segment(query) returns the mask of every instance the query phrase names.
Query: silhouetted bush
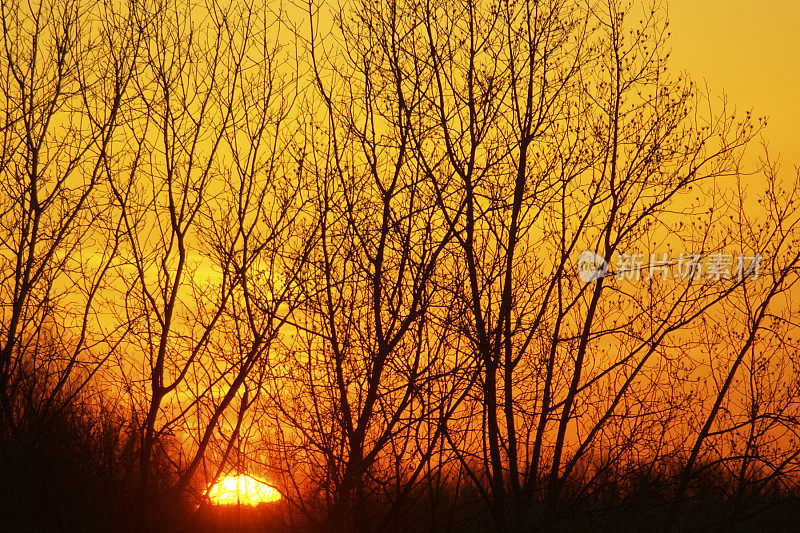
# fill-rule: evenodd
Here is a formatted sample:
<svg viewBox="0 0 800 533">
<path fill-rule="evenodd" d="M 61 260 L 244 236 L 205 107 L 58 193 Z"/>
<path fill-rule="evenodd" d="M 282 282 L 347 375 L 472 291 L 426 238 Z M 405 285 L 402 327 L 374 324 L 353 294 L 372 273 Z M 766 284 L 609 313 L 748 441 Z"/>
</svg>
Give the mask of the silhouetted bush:
<svg viewBox="0 0 800 533">
<path fill-rule="evenodd" d="M 134 422 L 117 403 L 99 393 L 89 394 L 87 390 L 76 394 L 64 392 L 53 395 L 50 380 L 34 379 L 28 371 L 25 380 L 21 379 L 12 405 L 17 417 L 15 428 L 6 428 L 0 442 L 0 526 L 16 531 L 137 531 L 136 500 L 138 433 Z M 155 512 L 166 530 L 180 529 L 187 523 L 189 506 L 174 498 L 163 494 L 156 498 Z M 165 456 L 153 464 L 155 480 L 171 478 L 172 468 Z"/>
</svg>

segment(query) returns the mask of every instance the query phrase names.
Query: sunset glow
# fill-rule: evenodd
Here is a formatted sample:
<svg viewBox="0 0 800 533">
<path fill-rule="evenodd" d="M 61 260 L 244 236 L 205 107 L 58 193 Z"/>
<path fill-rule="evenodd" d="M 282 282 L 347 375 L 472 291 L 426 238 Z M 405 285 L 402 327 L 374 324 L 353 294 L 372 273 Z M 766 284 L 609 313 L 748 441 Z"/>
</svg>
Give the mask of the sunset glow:
<svg viewBox="0 0 800 533">
<path fill-rule="evenodd" d="M 306 0 L 0 0 L 0 469 L 0 531 L 79 531 L 113 526 L 113 530 L 205 533 L 415 531 L 678 531 L 799 531 L 800 455 L 800 1 L 705 0 Z"/>
<path fill-rule="evenodd" d="M 208 493 L 208 496 L 212 503 L 219 505 L 249 505 L 253 506 L 263 503 L 268 503 L 277 501 L 281 499 L 280 493 L 274 488 L 251 477 L 244 475 L 237 476 L 229 476 L 222 479 L 212 486 Z"/>
</svg>

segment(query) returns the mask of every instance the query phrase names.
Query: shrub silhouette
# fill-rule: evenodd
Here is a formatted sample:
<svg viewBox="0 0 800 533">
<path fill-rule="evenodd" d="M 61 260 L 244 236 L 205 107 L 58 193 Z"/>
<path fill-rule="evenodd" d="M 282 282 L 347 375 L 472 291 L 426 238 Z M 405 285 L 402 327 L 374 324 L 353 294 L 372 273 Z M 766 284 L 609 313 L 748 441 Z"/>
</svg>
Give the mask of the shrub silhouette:
<svg viewBox="0 0 800 533">
<path fill-rule="evenodd" d="M 51 398 L 52 380 L 34 378 L 33 372 L 27 370 L 19 381 L 18 393 L 14 398 L 13 410 L 20 418 L 15 430 L 7 430 L 0 440 L 0 524 L 15 531 L 108 531 L 112 526 L 115 531 L 137 531 L 135 510 L 136 456 L 138 445 L 138 433 L 134 419 L 122 410 L 118 403 L 98 392 L 80 391 L 77 395 L 68 390 L 60 392 L 48 403 L 41 399 Z M 189 506 L 165 493 L 158 500 L 156 512 L 165 530 L 182 529 L 188 519 Z M 172 466 L 163 453 L 152 466 L 155 480 L 169 480 L 172 476 Z"/>
</svg>

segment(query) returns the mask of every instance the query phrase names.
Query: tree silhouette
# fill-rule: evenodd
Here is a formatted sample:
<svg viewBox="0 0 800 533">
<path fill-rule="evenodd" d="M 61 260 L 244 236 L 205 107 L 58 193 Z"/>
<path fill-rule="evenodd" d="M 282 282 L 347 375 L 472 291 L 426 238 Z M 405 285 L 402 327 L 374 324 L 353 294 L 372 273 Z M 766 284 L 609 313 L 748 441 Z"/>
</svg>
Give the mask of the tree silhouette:
<svg viewBox="0 0 800 533">
<path fill-rule="evenodd" d="M 214 526 L 203 520 L 207 488 L 227 474 L 269 478 L 283 495 L 273 514 L 286 528 L 336 531 L 482 529 L 521 531 L 581 527 L 600 515 L 614 527 L 691 528 L 770 518 L 759 510 L 797 495 L 798 319 L 793 303 L 798 272 L 797 180 L 754 146 L 766 121 L 736 112 L 685 76 L 670 71 L 666 6 L 605 0 L 452 0 L 360 0 L 338 8 L 314 0 L 275 8 L 250 2 L 149 0 L 126 3 L 50 0 L 36 4 L 2 3 L 3 132 L 0 159 L 0 295 L 0 439 L 10 458 L 53 456 L 47 438 L 69 442 L 55 460 L 85 465 L 87 494 L 114 490 L 115 507 L 132 530 Z M 586 280 L 579 259 L 592 256 L 609 267 Z M 63 505 L 57 505 L 51 527 L 66 527 Z M 12 480 L 26 477 L 8 461 L 1 464 Z M 41 468 L 31 466 L 32 478 L 44 485 Z"/>
</svg>

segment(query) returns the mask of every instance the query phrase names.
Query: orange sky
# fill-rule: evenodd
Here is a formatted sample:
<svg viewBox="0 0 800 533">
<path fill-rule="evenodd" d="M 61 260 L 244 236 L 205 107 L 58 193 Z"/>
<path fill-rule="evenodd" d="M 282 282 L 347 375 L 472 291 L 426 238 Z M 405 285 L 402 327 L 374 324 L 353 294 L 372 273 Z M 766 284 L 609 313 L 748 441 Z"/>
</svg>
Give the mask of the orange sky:
<svg viewBox="0 0 800 533">
<path fill-rule="evenodd" d="M 668 0 L 673 64 L 674 68 L 687 71 L 698 83 L 705 79 L 714 93 L 726 92 L 730 103 L 742 111 L 752 108 L 756 116 L 768 115 L 769 121 L 764 135 L 773 153 L 780 152 L 783 172 L 790 171 L 793 166 L 800 165 L 800 2 L 794 0 Z"/>
</svg>

